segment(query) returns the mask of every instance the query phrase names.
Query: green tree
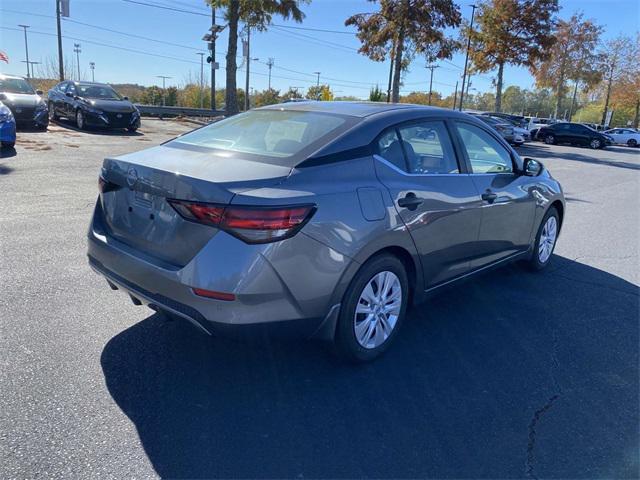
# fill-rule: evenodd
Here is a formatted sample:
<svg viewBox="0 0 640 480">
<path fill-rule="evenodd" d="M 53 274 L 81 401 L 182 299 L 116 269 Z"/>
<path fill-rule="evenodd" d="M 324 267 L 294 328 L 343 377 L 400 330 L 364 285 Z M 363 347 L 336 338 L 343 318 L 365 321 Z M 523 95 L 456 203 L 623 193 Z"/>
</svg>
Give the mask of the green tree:
<svg viewBox="0 0 640 480">
<path fill-rule="evenodd" d="M 326 86 L 328 89 L 328 85 L 320 85 L 318 86 L 314 85 L 309 87 L 305 96 L 306 99 L 315 100 L 320 100 L 323 94 L 323 90 Z"/>
<path fill-rule="evenodd" d="M 280 91 L 272 88 L 257 92 L 254 96 L 254 103 L 256 107 L 275 104 L 279 103 L 281 101 L 280 96 Z"/>
<path fill-rule="evenodd" d="M 505 65 L 514 65 L 525 66 L 533 69 L 536 63 L 546 58 L 546 54 L 555 41 L 553 30 L 555 23 L 555 14 L 559 11 L 558 0 L 487 0 L 480 4 L 477 19 L 477 28 L 471 32 L 472 49 L 470 56 L 474 71 L 483 72 L 491 71 L 497 68 L 495 102 L 495 111 L 500 112 L 502 107 L 503 78 Z"/>
<path fill-rule="evenodd" d="M 376 102 L 380 102 L 384 101 L 384 95 L 382 91 L 380 89 L 378 85 L 376 85 L 374 89 L 373 87 L 370 91 L 369 97 L 369 101 Z"/>
<path fill-rule="evenodd" d="M 534 67 L 534 71 L 537 85 L 544 87 L 552 87 L 555 92 L 556 102 L 553 116 L 557 117 L 561 114 L 563 100 L 566 93 L 566 80 L 576 77 L 584 58 L 588 58 L 597 47 L 602 28 L 590 20 L 584 20 L 582 14 L 574 14 L 568 21 L 560 20 L 555 33 L 556 41 L 549 51 L 547 59 L 540 62 Z"/>
<path fill-rule="evenodd" d="M 357 36 L 361 42 L 360 52 L 375 61 L 384 61 L 388 54 L 393 61 L 393 76 L 391 101 L 398 103 L 402 69 L 416 53 L 422 53 L 429 48 L 435 58 L 443 59 L 451 57 L 453 51 L 457 46 L 457 42 L 446 36 L 444 30 L 449 27 L 457 27 L 461 21 L 459 7 L 451 0 L 368 0 L 373 3 L 379 3 L 379 10 L 371 13 L 362 13 L 351 16 L 345 21 L 345 25 L 357 27 Z"/>
<path fill-rule="evenodd" d="M 290 18 L 299 23 L 303 20 L 305 15 L 300 8 L 300 4 L 308 4 L 311 0 L 206 0 L 208 4 L 225 9 L 225 17 L 228 23 L 228 45 L 226 59 L 226 90 L 225 108 L 227 115 L 232 115 L 238 112 L 238 103 L 236 79 L 237 69 L 237 61 L 238 27 L 241 20 L 252 29 L 265 32 L 275 14 L 285 19 Z"/>
<path fill-rule="evenodd" d="M 303 95 L 298 92 L 298 90 L 290 87 L 288 91 L 283 94 L 281 99 L 284 101 L 295 99 L 302 99 Z"/>
<path fill-rule="evenodd" d="M 167 87 L 165 95 L 165 105 L 170 106 L 176 106 L 178 102 L 178 91 L 177 87 L 173 86 L 169 86 L 171 87 Z"/>
</svg>

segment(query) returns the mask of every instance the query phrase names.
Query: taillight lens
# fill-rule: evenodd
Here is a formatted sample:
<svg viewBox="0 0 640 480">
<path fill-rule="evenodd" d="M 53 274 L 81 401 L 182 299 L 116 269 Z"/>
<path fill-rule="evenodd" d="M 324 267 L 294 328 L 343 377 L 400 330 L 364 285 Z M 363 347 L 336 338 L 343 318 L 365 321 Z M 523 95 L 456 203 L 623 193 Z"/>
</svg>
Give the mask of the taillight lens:
<svg viewBox="0 0 640 480">
<path fill-rule="evenodd" d="M 119 185 L 112 183 L 106 180 L 100 174 L 98 181 L 99 192 L 102 193 L 106 193 L 110 191 L 118 190 L 120 187 Z"/>
<path fill-rule="evenodd" d="M 248 243 L 268 243 L 291 237 L 309 220 L 315 211 L 315 205 L 301 205 L 274 207 L 224 206 L 177 200 L 168 200 L 174 209 L 184 218 L 222 229 Z"/>
</svg>

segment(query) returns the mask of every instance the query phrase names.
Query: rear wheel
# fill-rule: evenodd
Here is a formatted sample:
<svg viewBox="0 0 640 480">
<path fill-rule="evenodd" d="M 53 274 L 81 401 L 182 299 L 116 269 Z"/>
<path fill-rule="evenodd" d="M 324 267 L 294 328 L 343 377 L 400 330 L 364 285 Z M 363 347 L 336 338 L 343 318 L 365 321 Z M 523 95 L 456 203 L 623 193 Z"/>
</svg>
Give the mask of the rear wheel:
<svg viewBox="0 0 640 480">
<path fill-rule="evenodd" d="M 137 131 L 138 129 L 138 127 L 133 126 L 131 127 L 127 127 L 127 131 L 132 132 L 132 133 Z"/>
<path fill-rule="evenodd" d="M 4 148 L 13 148 L 15 146 L 15 142 L 1 142 L 1 146 Z"/>
<path fill-rule="evenodd" d="M 48 105 L 48 115 L 50 120 L 53 121 L 58 120 L 59 117 L 58 116 L 55 112 L 55 110 L 53 102 L 49 102 Z"/>
<path fill-rule="evenodd" d="M 555 207 L 551 207 L 545 215 L 537 233 L 536 239 L 531 257 L 528 262 L 528 266 L 531 270 L 538 271 L 546 267 L 549 263 L 553 253 L 559 232 L 560 224 L 558 211 Z"/>
<path fill-rule="evenodd" d="M 340 355 L 350 361 L 359 362 L 371 361 L 379 356 L 388 348 L 395 337 L 405 315 L 408 299 L 408 279 L 404 265 L 397 257 L 390 255 L 380 255 L 371 259 L 363 265 L 352 281 L 344 296 L 336 330 L 335 344 Z"/>
<path fill-rule="evenodd" d="M 638 144 L 637 140 L 633 139 L 629 139 L 627 143 L 628 146 L 631 147 L 636 147 Z"/>
<path fill-rule="evenodd" d="M 82 110 L 77 110 L 76 115 L 76 123 L 77 127 L 81 130 L 84 130 L 86 127 L 84 116 Z"/>
<path fill-rule="evenodd" d="M 592 139 L 589 144 L 590 148 L 593 149 L 598 149 L 602 147 L 602 142 L 598 139 Z"/>
<path fill-rule="evenodd" d="M 555 144 L 555 139 L 554 135 L 549 134 L 544 137 L 544 141 L 545 143 L 550 145 Z"/>
</svg>

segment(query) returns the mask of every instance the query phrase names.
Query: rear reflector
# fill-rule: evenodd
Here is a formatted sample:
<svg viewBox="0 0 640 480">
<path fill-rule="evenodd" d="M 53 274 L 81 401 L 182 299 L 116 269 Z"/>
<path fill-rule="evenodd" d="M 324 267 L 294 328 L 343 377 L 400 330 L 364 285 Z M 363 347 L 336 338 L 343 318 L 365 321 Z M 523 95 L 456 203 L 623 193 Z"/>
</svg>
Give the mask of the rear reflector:
<svg viewBox="0 0 640 480">
<path fill-rule="evenodd" d="M 315 211 L 315 205 L 299 205 L 275 207 L 223 206 L 177 200 L 169 200 L 170 203 L 181 216 L 189 220 L 220 228 L 248 243 L 267 243 L 291 237 L 309 220 Z"/>
<path fill-rule="evenodd" d="M 203 297 L 227 301 L 234 301 L 236 297 L 234 294 L 222 292 L 211 291 L 203 289 L 196 288 L 192 288 L 193 292 L 197 295 Z"/>
</svg>

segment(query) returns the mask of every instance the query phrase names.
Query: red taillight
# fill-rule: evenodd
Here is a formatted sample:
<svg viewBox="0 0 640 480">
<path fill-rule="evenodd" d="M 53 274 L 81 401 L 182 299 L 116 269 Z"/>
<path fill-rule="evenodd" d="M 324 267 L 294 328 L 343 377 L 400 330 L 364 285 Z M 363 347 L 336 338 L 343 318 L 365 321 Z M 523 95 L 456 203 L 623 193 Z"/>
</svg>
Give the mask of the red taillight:
<svg viewBox="0 0 640 480">
<path fill-rule="evenodd" d="M 100 193 L 104 193 L 106 182 L 102 176 L 99 176 L 98 183 L 99 191 Z"/>
<path fill-rule="evenodd" d="M 215 226 L 228 232 L 248 243 L 263 243 L 277 241 L 294 235 L 308 220 L 316 209 L 313 205 L 300 205 L 281 207 L 267 207 L 263 208 L 243 206 L 223 206 L 174 200 L 170 200 L 170 203 L 180 215 L 187 219 L 209 225 Z"/>
<path fill-rule="evenodd" d="M 100 174 L 98 181 L 99 192 L 102 193 L 106 193 L 111 191 L 118 190 L 120 187 L 117 185 L 106 180 Z"/>
<path fill-rule="evenodd" d="M 196 295 L 204 297 L 227 301 L 234 301 L 236 297 L 234 294 L 222 292 L 213 291 L 197 288 L 191 288 Z"/>
</svg>

